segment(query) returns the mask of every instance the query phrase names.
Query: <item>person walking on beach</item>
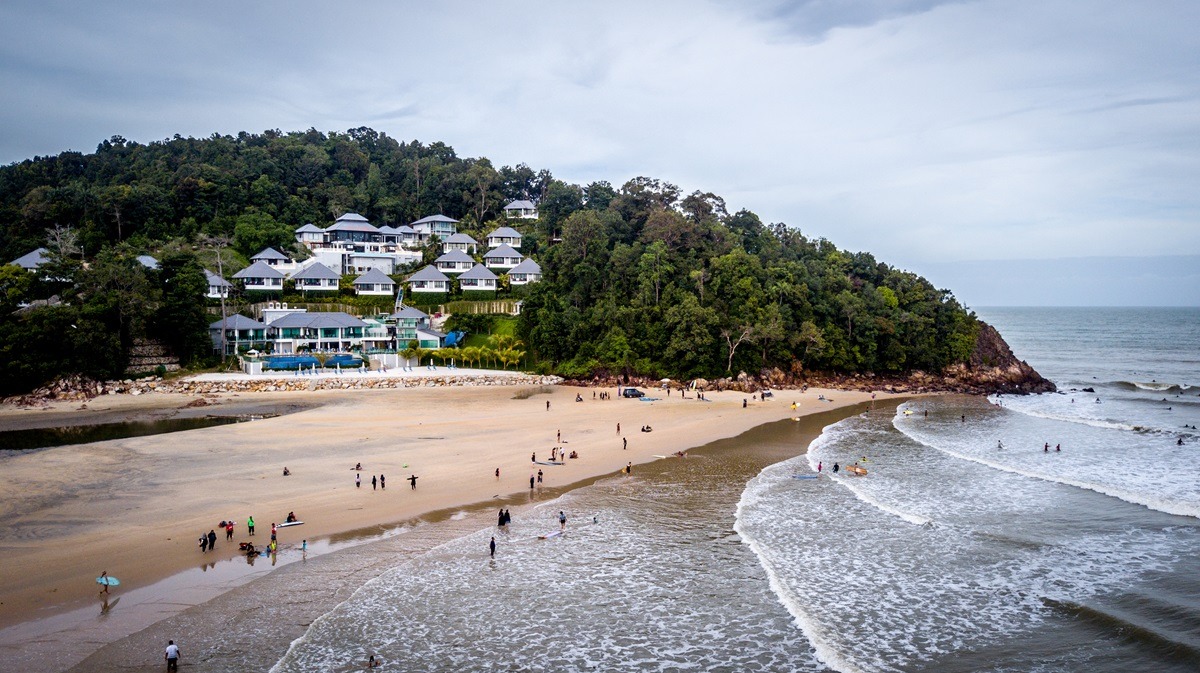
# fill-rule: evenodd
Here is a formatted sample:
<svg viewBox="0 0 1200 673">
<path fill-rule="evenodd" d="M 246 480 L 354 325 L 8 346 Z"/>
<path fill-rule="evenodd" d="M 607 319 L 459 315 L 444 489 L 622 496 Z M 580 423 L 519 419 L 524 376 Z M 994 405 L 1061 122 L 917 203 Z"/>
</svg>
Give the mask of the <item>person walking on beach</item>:
<svg viewBox="0 0 1200 673">
<path fill-rule="evenodd" d="M 253 536 L 255 533 L 255 526 L 254 521 L 252 516 L 248 516 L 247 521 L 248 535 Z"/>
<path fill-rule="evenodd" d="M 385 477 L 383 474 L 379 475 L 380 490 L 385 490 L 386 487 L 385 482 Z"/>
<path fill-rule="evenodd" d="M 565 526 L 567 518 L 564 511 L 560 511 L 558 517 L 560 524 L 560 531 L 565 531 Z"/>
<path fill-rule="evenodd" d="M 355 482 L 356 488 L 361 488 L 361 475 L 356 473 L 355 478 Z"/>
<path fill-rule="evenodd" d="M 411 485 L 411 490 L 415 490 L 418 477 L 412 473 L 408 479 Z"/>
<path fill-rule="evenodd" d="M 215 544 L 217 539 L 217 535 L 215 534 L 215 530 L 211 529 L 208 535 L 209 548 L 215 550 Z"/>
<path fill-rule="evenodd" d="M 226 537 L 227 541 L 232 541 L 234 534 L 234 523 L 232 520 L 228 520 L 226 527 Z"/>
<path fill-rule="evenodd" d="M 619 436 L 621 433 L 620 425 L 619 421 L 616 425 L 616 432 Z"/>
<path fill-rule="evenodd" d="M 175 645 L 173 640 L 169 640 L 164 655 L 168 672 L 178 671 L 178 663 L 180 656 L 180 649 Z"/>
<path fill-rule="evenodd" d="M 489 549 L 490 557 L 494 559 L 496 547 L 496 543 L 494 535 L 492 536 L 489 545 Z"/>
<path fill-rule="evenodd" d="M 199 546 L 203 554 L 207 552 L 208 540 L 207 535 L 202 534 L 199 539 Z"/>
<path fill-rule="evenodd" d="M 561 430 L 557 430 L 559 431 L 556 431 L 556 441 L 557 443 L 561 443 Z"/>
<path fill-rule="evenodd" d="M 530 491 L 534 490 L 535 486 L 535 479 L 536 479 L 535 475 L 531 474 L 530 479 Z"/>
<path fill-rule="evenodd" d="M 547 411 L 550 410 L 551 404 L 550 400 L 546 400 L 546 409 Z"/>
<path fill-rule="evenodd" d="M 377 479 L 375 475 L 373 475 L 371 480 L 373 491 L 377 489 Z"/>
<path fill-rule="evenodd" d="M 495 470 L 495 477 L 498 481 L 500 478 L 500 469 L 498 466 Z"/>
<path fill-rule="evenodd" d="M 627 438 L 622 438 L 623 444 L 623 450 L 627 450 Z"/>
<path fill-rule="evenodd" d="M 537 482 L 539 485 L 543 483 L 543 472 L 540 468 L 537 472 Z"/>
</svg>

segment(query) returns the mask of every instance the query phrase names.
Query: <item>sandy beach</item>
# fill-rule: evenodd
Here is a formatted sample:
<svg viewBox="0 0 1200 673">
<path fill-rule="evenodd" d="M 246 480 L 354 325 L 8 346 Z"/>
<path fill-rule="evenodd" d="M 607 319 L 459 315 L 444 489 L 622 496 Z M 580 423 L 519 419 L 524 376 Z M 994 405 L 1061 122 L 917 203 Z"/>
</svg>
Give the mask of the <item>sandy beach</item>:
<svg viewBox="0 0 1200 673">
<path fill-rule="evenodd" d="M 674 393 L 652 402 L 620 398 L 592 399 L 599 390 L 559 386 L 542 389 L 515 387 L 468 387 L 240 394 L 221 396 L 206 414 L 267 407 L 303 409 L 280 417 L 186 432 L 43 450 L 2 458 L 6 478 L 0 490 L 0 515 L 7 521 L 0 538 L 5 563 L 0 568 L 0 627 L 26 625 L 93 604 L 98 598 L 94 579 L 102 570 L 122 579 L 116 594 L 135 591 L 212 560 L 236 556 L 238 542 L 247 541 L 246 516 L 254 516 L 261 545 L 270 540 L 270 525 L 294 511 L 305 524 L 281 533 L 280 544 L 294 548 L 303 538 L 317 552 L 322 541 L 411 519 L 425 513 L 529 493 L 530 477 L 543 470 L 543 489 L 558 489 L 741 432 L 770 421 L 811 414 L 871 400 L 869 393 L 819 390 L 779 391 L 771 401 L 757 401 L 739 392 L 706 393 L 707 402 Z M 194 399 L 181 394 L 97 397 L 81 412 L 78 403 L 61 403 L 48 410 L 0 409 L 0 428 L 34 427 L 88 414 L 130 418 L 182 408 Z M 201 554 L 196 538 L 230 517 L 237 522 L 233 542 L 219 534 L 215 553 Z M 194 604 L 186 597 L 166 597 L 147 620 L 163 619 Z M 535 465 L 530 459 L 547 460 L 556 445 L 580 455 L 562 465 Z M 81 647 L 80 656 L 128 633 L 109 633 Z M 388 488 L 372 490 L 370 478 L 385 475 Z M 214 574 L 212 590 L 219 594 L 225 580 Z M 410 488 L 409 475 L 418 476 L 416 489 Z"/>
</svg>

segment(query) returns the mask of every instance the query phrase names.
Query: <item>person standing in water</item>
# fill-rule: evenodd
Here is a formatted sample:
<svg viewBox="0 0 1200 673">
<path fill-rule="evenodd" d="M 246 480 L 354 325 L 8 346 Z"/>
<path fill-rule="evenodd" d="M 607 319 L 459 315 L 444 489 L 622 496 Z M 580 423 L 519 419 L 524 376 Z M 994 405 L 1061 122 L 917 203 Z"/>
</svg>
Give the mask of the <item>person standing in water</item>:
<svg viewBox="0 0 1200 673">
<path fill-rule="evenodd" d="M 490 557 L 494 559 L 496 547 L 496 541 L 494 536 L 492 536 L 489 545 L 489 549 Z"/>
<path fill-rule="evenodd" d="M 560 524 L 560 531 L 565 531 L 565 526 L 567 518 L 564 511 L 560 511 L 558 517 Z"/>
<path fill-rule="evenodd" d="M 835 463 L 832 470 L 835 474 L 839 472 L 839 464 L 835 462 Z"/>
</svg>

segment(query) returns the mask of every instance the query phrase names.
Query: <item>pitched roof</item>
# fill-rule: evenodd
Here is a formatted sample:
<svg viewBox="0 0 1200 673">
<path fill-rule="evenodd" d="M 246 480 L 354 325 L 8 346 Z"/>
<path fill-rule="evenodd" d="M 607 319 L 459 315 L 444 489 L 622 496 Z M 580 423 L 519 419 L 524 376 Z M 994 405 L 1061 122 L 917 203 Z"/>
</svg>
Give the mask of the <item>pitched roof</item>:
<svg viewBox="0 0 1200 673">
<path fill-rule="evenodd" d="M 240 314 L 235 314 L 222 320 L 216 321 L 210 324 L 210 329 L 217 330 L 222 329 L 222 323 L 224 323 L 224 329 L 233 329 L 237 330 L 266 328 L 266 324 Z"/>
<path fill-rule="evenodd" d="M 307 267 L 292 274 L 290 278 L 294 279 L 331 279 L 340 280 L 341 275 L 332 269 L 320 263 L 315 263 Z"/>
<path fill-rule="evenodd" d="M 456 233 L 444 239 L 443 243 L 463 243 L 477 245 L 478 242 L 470 236 L 464 233 Z"/>
<path fill-rule="evenodd" d="M 414 234 L 417 232 L 411 226 L 407 225 L 398 225 L 400 226 L 394 227 L 395 231 L 402 234 Z"/>
<path fill-rule="evenodd" d="M 324 229 L 321 228 L 311 223 L 308 223 L 300 227 L 295 230 L 296 233 L 324 233 Z"/>
<path fill-rule="evenodd" d="M 377 228 L 378 232 L 382 234 L 390 235 L 394 235 L 400 233 L 399 230 L 389 225 L 384 225 Z"/>
<path fill-rule="evenodd" d="M 348 212 L 334 220 L 337 222 L 344 222 L 342 221 L 351 222 L 368 222 L 367 218 L 357 213 L 352 212 Z"/>
<path fill-rule="evenodd" d="M 271 328 L 312 328 L 316 329 L 323 328 L 359 327 L 368 326 L 365 322 L 360 319 L 343 312 L 294 312 L 282 316 L 271 323 Z"/>
<path fill-rule="evenodd" d="M 495 280 L 499 277 L 494 273 L 481 264 L 477 264 L 469 270 L 463 273 L 459 276 L 459 280 L 466 279 L 489 280 Z"/>
<path fill-rule="evenodd" d="M 254 278 L 259 278 L 280 279 L 284 278 L 284 274 L 276 269 L 261 261 L 256 261 L 254 264 L 234 274 L 233 277 L 237 279 Z"/>
<path fill-rule="evenodd" d="M 445 338 L 446 334 L 437 330 L 430 328 L 419 327 L 417 330 L 418 333 L 423 334 L 434 336 L 440 340 Z"/>
<path fill-rule="evenodd" d="M 501 244 L 501 245 L 489 251 L 482 256 L 486 259 L 491 258 L 510 258 L 512 257 L 523 258 L 524 256 L 507 244 Z"/>
<path fill-rule="evenodd" d="M 379 284 L 396 285 L 394 281 L 380 270 L 376 268 L 372 268 L 354 279 L 353 284 L 363 284 L 368 283 Z"/>
<path fill-rule="evenodd" d="M 487 238 L 499 237 L 514 238 L 522 238 L 523 236 L 513 228 L 504 226 L 498 228 L 487 235 Z"/>
<path fill-rule="evenodd" d="M 461 250 L 452 250 L 443 254 L 436 259 L 434 263 L 449 262 L 474 262 L 473 258 L 465 252 Z"/>
<path fill-rule="evenodd" d="M 214 273 L 207 269 L 204 270 L 209 286 L 226 287 L 231 287 L 232 285 L 222 277 Z"/>
<path fill-rule="evenodd" d="M 345 215 L 327 228 L 326 231 L 353 231 L 373 233 L 377 233 L 379 229 L 370 223 L 364 218 L 355 214 L 349 214 L 356 217 L 351 217 Z"/>
<path fill-rule="evenodd" d="M 531 258 L 526 258 L 516 266 L 509 270 L 510 274 L 516 273 L 539 274 L 543 273 L 540 266 Z"/>
<path fill-rule="evenodd" d="M 515 200 L 503 208 L 504 210 L 517 209 L 536 209 L 536 206 L 531 201 L 525 200 Z"/>
<path fill-rule="evenodd" d="M 10 264 L 14 264 L 27 269 L 33 269 L 50 260 L 47 257 L 48 250 L 42 246 L 33 251 L 11 261 Z"/>
<path fill-rule="evenodd" d="M 429 315 L 413 307 L 405 306 L 398 311 L 390 315 L 389 318 L 394 319 L 409 318 L 426 319 Z"/>
<path fill-rule="evenodd" d="M 267 247 L 250 258 L 252 260 L 263 260 L 267 259 L 286 260 L 290 260 L 287 256 L 271 247 Z"/>
<path fill-rule="evenodd" d="M 438 213 L 437 215 L 431 215 L 413 222 L 412 225 L 440 222 L 456 223 L 459 221 Z"/>
<path fill-rule="evenodd" d="M 407 281 L 449 281 L 449 277 L 433 266 L 427 266 L 410 275 Z"/>
</svg>

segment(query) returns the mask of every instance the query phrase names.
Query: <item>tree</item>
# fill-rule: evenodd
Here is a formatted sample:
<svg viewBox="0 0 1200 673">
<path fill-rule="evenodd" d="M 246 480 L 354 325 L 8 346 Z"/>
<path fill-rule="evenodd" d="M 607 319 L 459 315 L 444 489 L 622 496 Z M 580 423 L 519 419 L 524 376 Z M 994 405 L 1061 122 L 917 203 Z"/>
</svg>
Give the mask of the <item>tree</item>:
<svg viewBox="0 0 1200 673">
<path fill-rule="evenodd" d="M 266 248 L 270 247 L 282 252 L 288 249 L 295 240 L 295 236 L 291 227 L 277 221 L 269 214 L 257 211 L 249 211 L 237 218 L 234 229 L 233 240 L 234 247 L 247 256 L 253 255 Z"/>
<path fill-rule="evenodd" d="M 155 317 L 158 337 L 170 346 L 183 365 L 187 366 L 205 358 L 212 349 L 212 343 L 208 333 L 209 317 L 204 304 L 204 296 L 207 290 L 207 280 L 202 268 L 193 253 L 180 252 L 164 256 L 160 263 L 160 287 L 162 302 Z"/>
</svg>

